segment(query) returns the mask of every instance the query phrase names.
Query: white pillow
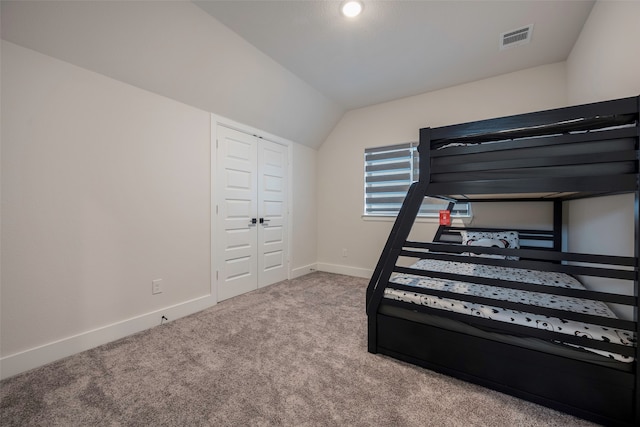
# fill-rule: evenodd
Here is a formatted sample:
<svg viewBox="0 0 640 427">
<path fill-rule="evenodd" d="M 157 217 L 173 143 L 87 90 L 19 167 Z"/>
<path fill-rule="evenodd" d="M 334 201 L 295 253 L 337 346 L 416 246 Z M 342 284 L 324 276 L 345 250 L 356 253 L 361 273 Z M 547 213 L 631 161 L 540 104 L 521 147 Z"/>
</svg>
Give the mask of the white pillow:
<svg viewBox="0 0 640 427">
<path fill-rule="evenodd" d="M 461 231 L 462 244 L 466 246 L 472 246 L 493 247 L 504 248 L 519 249 L 519 240 L 518 233 L 514 231 L 484 232 L 480 231 Z M 518 257 L 500 255 L 480 254 L 469 254 L 473 256 L 514 260 L 518 260 Z"/>
</svg>

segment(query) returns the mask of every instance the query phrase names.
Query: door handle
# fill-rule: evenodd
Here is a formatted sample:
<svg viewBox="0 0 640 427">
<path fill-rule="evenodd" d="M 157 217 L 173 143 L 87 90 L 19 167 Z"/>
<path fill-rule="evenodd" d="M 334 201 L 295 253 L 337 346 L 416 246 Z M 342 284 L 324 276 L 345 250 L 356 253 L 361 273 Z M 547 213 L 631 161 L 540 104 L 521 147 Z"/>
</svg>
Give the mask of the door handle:
<svg viewBox="0 0 640 427">
<path fill-rule="evenodd" d="M 269 219 L 261 218 L 260 219 L 260 224 L 263 224 L 264 226 L 268 225 Z"/>
<path fill-rule="evenodd" d="M 250 227 L 255 226 L 257 223 L 257 218 L 252 218 L 250 223 L 247 225 Z"/>
</svg>

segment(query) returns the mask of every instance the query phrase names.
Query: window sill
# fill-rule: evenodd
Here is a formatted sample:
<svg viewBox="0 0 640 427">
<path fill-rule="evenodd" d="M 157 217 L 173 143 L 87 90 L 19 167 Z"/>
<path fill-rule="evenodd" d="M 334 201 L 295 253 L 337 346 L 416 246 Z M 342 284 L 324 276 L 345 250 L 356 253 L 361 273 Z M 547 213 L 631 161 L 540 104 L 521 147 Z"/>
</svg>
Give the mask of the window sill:
<svg viewBox="0 0 640 427">
<path fill-rule="evenodd" d="M 396 216 L 361 215 L 362 220 L 366 221 L 383 222 L 395 222 Z M 462 226 L 469 225 L 472 221 L 473 217 L 466 217 L 462 218 L 452 218 L 451 225 L 458 226 Z M 439 224 L 439 218 L 435 217 L 417 217 L 415 223 L 420 223 Z"/>
</svg>

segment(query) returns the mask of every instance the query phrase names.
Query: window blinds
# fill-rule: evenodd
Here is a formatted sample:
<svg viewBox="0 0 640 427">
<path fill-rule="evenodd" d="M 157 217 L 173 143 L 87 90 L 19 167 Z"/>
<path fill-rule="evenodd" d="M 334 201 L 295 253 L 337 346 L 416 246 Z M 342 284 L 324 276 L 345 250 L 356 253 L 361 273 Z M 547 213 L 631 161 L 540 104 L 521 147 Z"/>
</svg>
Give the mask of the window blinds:
<svg viewBox="0 0 640 427">
<path fill-rule="evenodd" d="M 410 142 L 401 144 L 365 149 L 364 158 L 364 179 L 365 189 L 364 214 L 375 216 L 396 216 L 399 211 L 411 183 L 418 180 L 419 172 L 419 166 L 417 146 L 418 142 Z M 418 216 L 437 217 L 440 210 L 446 209 L 448 204 L 441 200 L 426 197 Z M 469 204 L 465 202 L 456 204 L 452 213 L 454 217 L 470 216 Z"/>
</svg>

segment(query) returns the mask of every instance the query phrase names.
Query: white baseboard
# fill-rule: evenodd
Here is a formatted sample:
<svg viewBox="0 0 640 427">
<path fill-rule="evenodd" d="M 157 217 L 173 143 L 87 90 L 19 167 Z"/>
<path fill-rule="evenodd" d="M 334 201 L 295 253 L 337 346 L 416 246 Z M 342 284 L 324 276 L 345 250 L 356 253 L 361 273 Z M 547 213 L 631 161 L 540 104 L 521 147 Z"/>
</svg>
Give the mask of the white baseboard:
<svg viewBox="0 0 640 427">
<path fill-rule="evenodd" d="M 0 358 L 0 379 L 4 379 L 72 355 L 125 337 L 145 330 L 160 325 L 163 315 L 170 321 L 192 314 L 216 304 L 211 294 L 191 300 L 105 326 L 24 351 Z"/>
<path fill-rule="evenodd" d="M 303 276 L 317 270 L 317 266 L 314 262 L 314 264 L 310 264 L 302 267 L 295 268 L 291 270 L 290 278 L 293 279 Z"/>
<path fill-rule="evenodd" d="M 317 263 L 317 270 L 321 271 L 358 277 L 365 278 L 371 278 L 373 271 L 372 269 L 366 269 L 355 267 L 341 265 L 322 263 Z"/>
<path fill-rule="evenodd" d="M 47 364 L 55 361 L 128 336 L 160 325 L 163 314 L 171 321 L 200 311 L 216 304 L 213 295 L 208 295 L 181 303 L 88 331 L 40 346 L 0 358 L 0 379 L 5 379 L 18 374 Z M 303 276 L 316 270 L 321 271 L 358 277 L 370 278 L 373 270 L 334 264 L 318 263 L 296 268 L 291 270 L 291 280 Z"/>
</svg>

